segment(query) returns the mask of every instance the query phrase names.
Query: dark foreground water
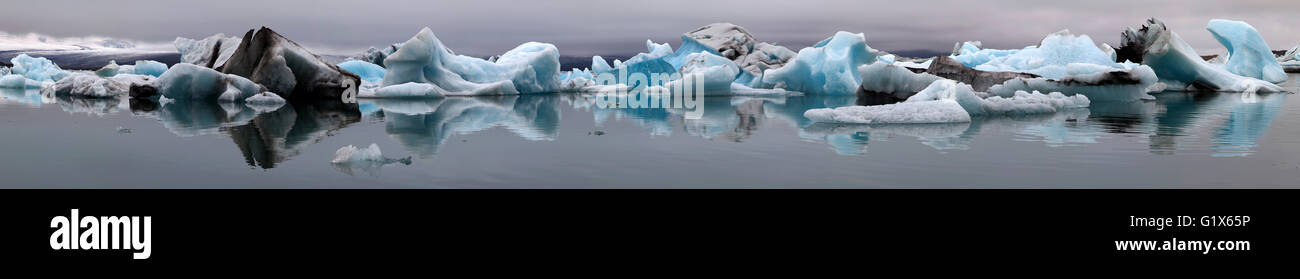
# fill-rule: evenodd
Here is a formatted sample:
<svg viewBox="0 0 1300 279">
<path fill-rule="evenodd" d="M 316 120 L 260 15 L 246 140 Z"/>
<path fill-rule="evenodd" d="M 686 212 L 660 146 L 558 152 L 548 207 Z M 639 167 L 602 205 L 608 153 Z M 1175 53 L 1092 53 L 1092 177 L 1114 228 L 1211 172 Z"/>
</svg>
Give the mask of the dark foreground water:
<svg viewBox="0 0 1300 279">
<path fill-rule="evenodd" d="M 658 109 L 600 109 L 589 96 L 566 94 L 404 101 L 364 101 L 359 106 L 336 103 L 297 103 L 266 113 L 240 105 L 53 98 L 31 91 L 4 90 L 0 112 L 0 188 L 245 188 L 568 187 L 834 187 L 1033 187 L 1037 188 L 1298 187 L 1300 178 L 1300 97 L 1289 94 L 1242 95 L 1209 93 L 1161 93 L 1156 101 L 1128 103 L 1094 103 L 1091 108 L 1040 116 L 984 118 L 970 123 L 918 125 L 816 125 L 801 116 L 806 109 L 852 105 L 854 97 L 707 97 L 702 120 L 685 120 L 682 111 Z M 413 157 L 409 163 L 338 165 L 329 163 L 337 149 L 348 144 L 365 146 L 375 142 L 389 158 Z M 1295 74 L 1285 87 L 1298 92 Z"/>
</svg>

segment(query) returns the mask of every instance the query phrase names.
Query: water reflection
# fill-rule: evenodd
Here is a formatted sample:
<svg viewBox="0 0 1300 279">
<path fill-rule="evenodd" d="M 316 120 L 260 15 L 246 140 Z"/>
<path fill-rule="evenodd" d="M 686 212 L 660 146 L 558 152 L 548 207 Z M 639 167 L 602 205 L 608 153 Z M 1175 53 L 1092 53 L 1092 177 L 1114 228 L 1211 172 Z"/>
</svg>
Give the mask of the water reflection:
<svg viewBox="0 0 1300 279">
<path fill-rule="evenodd" d="M 276 165 L 298 155 L 305 147 L 320 141 L 332 133 L 360 121 L 361 115 L 355 104 L 344 104 L 340 102 L 316 101 L 297 101 L 270 112 L 257 114 L 242 125 L 229 126 L 226 130 L 250 166 L 258 166 L 264 168 L 272 168 Z"/>
<path fill-rule="evenodd" d="M 504 127 L 518 136 L 528 140 L 553 140 L 557 138 L 560 118 L 558 99 L 555 95 L 540 96 L 534 95 L 519 96 L 469 97 L 459 97 L 421 100 L 375 100 L 374 102 L 383 113 L 386 134 L 420 158 L 427 158 L 436 154 L 439 148 L 451 135 L 472 133 L 482 131 L 495 127 Z"/>
</svg>

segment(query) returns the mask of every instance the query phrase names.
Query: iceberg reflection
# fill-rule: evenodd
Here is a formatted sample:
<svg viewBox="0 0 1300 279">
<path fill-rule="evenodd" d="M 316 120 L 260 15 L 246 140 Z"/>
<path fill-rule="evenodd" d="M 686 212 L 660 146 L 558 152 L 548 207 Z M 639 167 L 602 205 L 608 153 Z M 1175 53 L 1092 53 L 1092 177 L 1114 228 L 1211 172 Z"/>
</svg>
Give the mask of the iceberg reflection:
<svg viewBox="0 0 1300 279">
<path fill-rule="evenodd" d="M 415 100 L 383 99 L 374 101 L 383 112 L 386 133 L 400 144 L 419 157 L 427 158 L 436 154 L 439 148 L 451 135 L 472 133 L 496 127 L 504 127 L 522 138 L 530 140 L 553 140 L 557 138 L 560 115 L 556 96 L 517 95 L 513 96 L 469 97 L 455 97 Z"/>
</svg>

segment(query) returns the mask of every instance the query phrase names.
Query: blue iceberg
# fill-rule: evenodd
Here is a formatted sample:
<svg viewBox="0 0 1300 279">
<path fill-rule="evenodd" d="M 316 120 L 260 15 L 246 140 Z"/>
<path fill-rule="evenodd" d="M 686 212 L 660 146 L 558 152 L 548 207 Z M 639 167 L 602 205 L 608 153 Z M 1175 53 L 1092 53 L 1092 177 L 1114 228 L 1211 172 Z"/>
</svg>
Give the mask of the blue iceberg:
<svg viewBox="0 0 1300 279">
<path fill-rule="evenodd" d="M 857 70 L 859 66 L 872 63 L 877 61 L 875 52 L 868 47 L 863 34 L 839 31 L 833 36 L 822 41 L 813 46 L 800 50 L 797 55 L 781 68 L 766 70 L 762 78 L 762 83 L 766 86 L 813 94 L 836 95 L 852 95 L 861 82 Z"/>
<path fill-rule="evenodd" d="M 1281 66 L 1262 37 L 1254 27 L 1244 22 L 1219 19 L 1212 19 L 1206 28 L 1220 43 L 1226 47 L 1228 52 L 1227 61 L 1223 66 L 1228 72 L 1245 77 L 1255 78 L 1274 83 L 1281 83 L 1287 80 L 1286 74 Z"/>
</svg>

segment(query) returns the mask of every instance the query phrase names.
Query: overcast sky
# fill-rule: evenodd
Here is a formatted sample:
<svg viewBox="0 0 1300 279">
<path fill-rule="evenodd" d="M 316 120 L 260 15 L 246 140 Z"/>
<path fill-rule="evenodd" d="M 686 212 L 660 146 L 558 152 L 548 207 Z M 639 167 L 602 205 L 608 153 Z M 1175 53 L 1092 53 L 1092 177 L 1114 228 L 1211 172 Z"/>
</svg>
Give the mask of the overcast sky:
<svg viewBox="0 0 1300 279">
<path fill-rule="evenodd" d="M 1300 43 L 1300 0 L 1194 1 L 1089 0 L 1053 1 L 1016 0 L 962 1 L 743 0 L 737 1 L 678 0 L 624 1 L 597 0 L 517 1 L 486 0 L 454 1 L 385 0 L 372 2 L 351 0 L 289 1 L 253 0 L 195 1 L 159 0 L 68 1 L 64 0 L 21 0 L 11 4 L 0 21 L 0 31 L 16 34 L 32 32 L 54 37 L 108 36 L 146 42 L 169 42 L 177 36 L 197 38 L 217 33 L 236 35 L 264 25 L 322 53 L 346 54 L 411 38 L 421 27 L 430 27 L 444 43 L 460 53 L 475 55 L 499 54 L 523 42 L 538 41 L 556 44 L 563 55 L 628 54 L 645 51 L 644 41 L 669 42 L 674 48 L 680 45 L 680 34 L 712 22 L 732 22 L 745 27 L 761 41 L 776 42 L 796 50 L 825 38 L 839 30 L 864 33 L 871 47 L 890 51 L 924 49 L 947 52 L 956 41 L 982 40 L 986 47 L 1017 48 L 1037 43 L 1046 34 L 1067 28 L 1077 34 L 1089 34 L 1096 42 L 1118 43 L 1120 33 L 1126 26 L 1140 26 L 1147 17 L 1158 17 L 1202 52 L 1222 51 L 1204 27 L 1212 17 L 1247 21 L 1258 29 L 1273 49 L 1285 49 Z"/>
</svg>

